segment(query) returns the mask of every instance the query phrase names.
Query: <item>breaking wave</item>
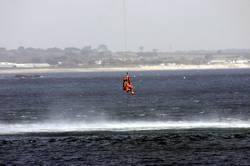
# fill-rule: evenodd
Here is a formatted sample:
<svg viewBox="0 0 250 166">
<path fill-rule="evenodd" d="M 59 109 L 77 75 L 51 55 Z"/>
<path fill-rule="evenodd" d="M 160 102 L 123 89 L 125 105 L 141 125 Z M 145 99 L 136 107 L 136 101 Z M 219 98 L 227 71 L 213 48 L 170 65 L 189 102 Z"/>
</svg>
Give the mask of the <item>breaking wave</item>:
<svg viewBox="0 0 250 166">
<path fill-rule="evenodd" d="M 208 122 L 186 121 L 166 121 L 168 122 L 160 121 L 156 122 L 156 121 L 152 122 L 146 121 L 135 121 L 129 122 L 109 122 L 87 123 L 66 123 L 68 124 L 62 123 L 45 123 L 23 124 L 0 124 L 0 135 L 8 134 L 29 133 L 35 133 L 52 132 L 56 133 L 63 132 L 74 132 L 97 131 L 130 131 L 151 130 L 156 130 L 179 129 L 192 129 L 199 128 L 203 129 L 208 128 L 250 128 L 250 122 L 248 121 L 221 122 Z"/>
</svg>

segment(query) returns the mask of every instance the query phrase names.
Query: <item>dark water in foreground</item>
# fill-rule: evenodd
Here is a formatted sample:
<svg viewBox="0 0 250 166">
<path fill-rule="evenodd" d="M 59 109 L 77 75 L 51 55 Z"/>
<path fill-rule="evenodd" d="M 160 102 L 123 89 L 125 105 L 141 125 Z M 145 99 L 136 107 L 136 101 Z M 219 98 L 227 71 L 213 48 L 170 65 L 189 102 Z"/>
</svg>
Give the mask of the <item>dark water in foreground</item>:
<svg viewBox="0 0 250 166">
<path fill-rule="evenodd" d="M 8 165 L 113 165 L 177 165 L 181 164 L 224 165 L 248 165 L 250 161 L 250 101 L 250 70 L 205 70 L 201 71 L 131 72 L 138 95 L 130 97 L 121 91 L 121 77 L 123 73 L 116 72 L 92 73 L 48 74 L 41 78 L 16 78 L 10 75 L 0 75 L 0 163 Z"/>
</svg>

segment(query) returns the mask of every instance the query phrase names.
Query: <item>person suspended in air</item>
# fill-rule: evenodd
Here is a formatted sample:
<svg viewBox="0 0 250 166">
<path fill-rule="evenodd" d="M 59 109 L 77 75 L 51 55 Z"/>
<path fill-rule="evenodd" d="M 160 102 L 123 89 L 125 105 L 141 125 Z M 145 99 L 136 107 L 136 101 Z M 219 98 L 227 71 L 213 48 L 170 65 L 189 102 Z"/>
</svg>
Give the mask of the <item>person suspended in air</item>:
<svg viewBox="0 0 250 166">
<path fill-rule="evenodd" d="M 123 90 L 126 92 L 132 94 L 130 95 L 135 95 L 134 88 L 133 84 L 132 83 L 131 78 L 128 73 L 128 71 L 125 76 L 123 78 Z"/>
</svg>

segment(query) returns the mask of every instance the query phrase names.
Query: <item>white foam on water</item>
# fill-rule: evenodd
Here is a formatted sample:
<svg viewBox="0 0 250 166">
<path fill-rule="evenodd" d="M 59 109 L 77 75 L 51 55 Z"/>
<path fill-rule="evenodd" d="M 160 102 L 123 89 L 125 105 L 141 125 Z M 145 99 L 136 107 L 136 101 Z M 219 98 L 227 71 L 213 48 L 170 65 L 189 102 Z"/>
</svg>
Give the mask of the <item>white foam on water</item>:
<svg viewBox="0 0 250 166">
<path fill-rule="evenodd" d="M 250 121 L 216 122 L 208 122 L 186 121 L 166 121 L 168 122 L 158 121 L 151 122 L 147 121 L 135 121 L 129 122 L 105 122 L 87 123 L 81 122 L 83 123 L 57 123 L 45 123 L 23 124 L 0 124 L 0 135 L 7 134 L 28 133 L 57 132 L 73 132 L 96 131 L 129 131 L 150 130 L 157 130 L 176 129 L 180 129 L 211 128 L 250 128 Z"/>
</svg>

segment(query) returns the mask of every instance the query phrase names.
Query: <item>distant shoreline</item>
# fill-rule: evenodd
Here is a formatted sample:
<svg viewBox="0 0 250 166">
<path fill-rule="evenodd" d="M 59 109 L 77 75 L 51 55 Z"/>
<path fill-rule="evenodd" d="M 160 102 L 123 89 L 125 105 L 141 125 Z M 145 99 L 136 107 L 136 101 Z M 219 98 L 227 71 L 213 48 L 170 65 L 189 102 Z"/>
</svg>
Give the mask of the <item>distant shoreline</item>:
<svg viewBox="0 0 250 166">
<path fill-rule="evenodd" d="M 215 69 L 213 70 L 220 69 L 245 69 L 250 68 L 250 64 L 217 64 L 211 65 L 180 65 L 164 66 L 160 65 L 150 66 L 127 67 L 110 67 L 90 68 L 16 68 L 0 69 L 0 74 L 22 74 L 43 73 L 62 73 L 81 72 L 103 72 L 130 71 L 156 71 L 185 70 L 210 70 Z"/>
</svg>

